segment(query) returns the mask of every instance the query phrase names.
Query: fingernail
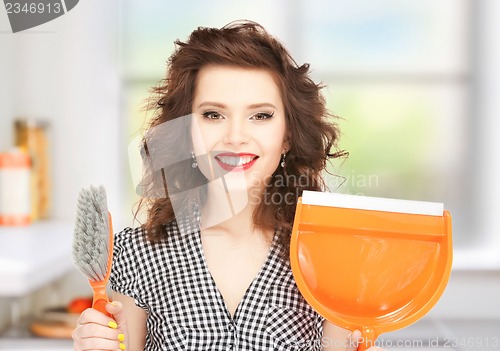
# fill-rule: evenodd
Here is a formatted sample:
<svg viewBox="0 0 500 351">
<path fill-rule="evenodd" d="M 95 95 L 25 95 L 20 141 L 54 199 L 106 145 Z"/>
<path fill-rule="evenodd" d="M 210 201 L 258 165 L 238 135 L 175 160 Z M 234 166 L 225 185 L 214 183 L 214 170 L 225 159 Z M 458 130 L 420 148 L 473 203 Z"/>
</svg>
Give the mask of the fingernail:
<svg viewBox="0 0 500 351">
<path fill-rule="evenodd" d="M 117 337 L 120 342 L 122 342 L 126 339 L 125 338 L 124 334 L 121 333 L 117 335 L 119 336 Z"/>
<path fill-rule="evenodd" d="M 121 343 L 120 342 L 119 347 L 121 350 L 125 350 L 126 348 L 125 344 Z"/>
<path fill-rule="evenodd" d="M 108 322 L 108 327 L 113 328 L 111 329 L 116 329 L 118 325 L 117 324 L 115 321 L 112 320 Z"/>
<path fill-rule="evenodd" d="M 110 304 L 112 304 L 114 306 L 118 306 L 117 302 L 115 301 L 111 301 Z"/>
</svg>

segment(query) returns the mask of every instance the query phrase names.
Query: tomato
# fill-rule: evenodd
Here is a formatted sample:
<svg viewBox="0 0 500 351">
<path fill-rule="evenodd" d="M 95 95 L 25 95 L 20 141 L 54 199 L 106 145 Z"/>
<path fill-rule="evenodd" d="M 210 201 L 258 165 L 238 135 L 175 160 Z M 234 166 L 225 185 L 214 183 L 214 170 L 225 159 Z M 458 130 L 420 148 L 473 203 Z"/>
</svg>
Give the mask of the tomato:
<svg viewBox="0 0 500 351">
<path fill-rule="evenodd" d="M 92 301 L 93 301 L 91 297 L 78 297 L 74 299 L 68 304 L 67 308 L 68 312 L 73 313 L 81 313 L 88 308 L 92 308 Z"/>
</svg>

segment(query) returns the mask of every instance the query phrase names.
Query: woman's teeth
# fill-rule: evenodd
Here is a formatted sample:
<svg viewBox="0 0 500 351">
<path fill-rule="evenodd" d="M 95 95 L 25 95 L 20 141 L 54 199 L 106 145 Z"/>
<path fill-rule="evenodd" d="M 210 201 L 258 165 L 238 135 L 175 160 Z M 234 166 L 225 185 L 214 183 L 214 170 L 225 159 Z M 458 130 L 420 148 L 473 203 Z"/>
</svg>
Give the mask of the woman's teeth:
<svg viewBox="0 0 500 351">
<path fill-rule="evenodd" d="M 246 164 L 254 160 L 255 156 L 239 156 L 241 157 L 235 156 L 218 156 L 217 158 L 223 163 L 232 166 L 236 167 L 237 166 L 241 166 Z"/>
</svg>

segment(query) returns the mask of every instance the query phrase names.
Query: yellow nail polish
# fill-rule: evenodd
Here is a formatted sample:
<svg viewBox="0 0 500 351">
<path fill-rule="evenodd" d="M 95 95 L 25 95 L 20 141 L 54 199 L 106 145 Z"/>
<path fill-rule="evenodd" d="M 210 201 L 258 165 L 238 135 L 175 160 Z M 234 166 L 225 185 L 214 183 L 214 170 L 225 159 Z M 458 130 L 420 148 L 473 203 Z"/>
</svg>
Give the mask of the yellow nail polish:
<svg viewBox="0 0 500 351">
<path fill-rule="evenodd" d="M 125 350 L 126 348 L 125 344 L 121 343 L 120 342 L 119 347 L 121 350 Z"/>
<path fill-rule="evenodd" d="M 117 323 L 114 321 L 112 320 L 108 322 L 108 327 L 113 328 L 111 329 L 116 329 L 117 327 Z"/>
<path fill-rule="evenodd" d="M 119 336 L 117 337 L 120 342 L 122 342 L 126 339 L 125 338 L 124 334 L 121 333 L 117 335 Z"/>
</svg>

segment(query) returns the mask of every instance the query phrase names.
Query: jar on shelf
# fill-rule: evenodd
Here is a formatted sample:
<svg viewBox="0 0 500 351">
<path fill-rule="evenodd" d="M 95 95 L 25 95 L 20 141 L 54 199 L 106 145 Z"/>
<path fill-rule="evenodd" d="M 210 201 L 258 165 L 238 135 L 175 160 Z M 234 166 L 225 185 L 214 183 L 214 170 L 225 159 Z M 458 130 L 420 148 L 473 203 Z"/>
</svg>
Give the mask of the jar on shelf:
<svg viewBox="0 0 500 351">
<path fill-rule="evenodd" d="M 9 152 L 0 153 L 0 225 L 5 226 L 27 225 L 31 222 L 30 165 L 30 159 L 29 155 L 21 150 L 17 149 Z"/>
<path fill-rule="evenodd" d="M 31 216 L 33 220 L 44 219 L 49 217 L 51 202 L 50 162 L 49 153 L 48 122 L 32 119 L 17 119 L 14 123 L 15 146 L 27 152 L 31 159 Z"/>
</svg>

